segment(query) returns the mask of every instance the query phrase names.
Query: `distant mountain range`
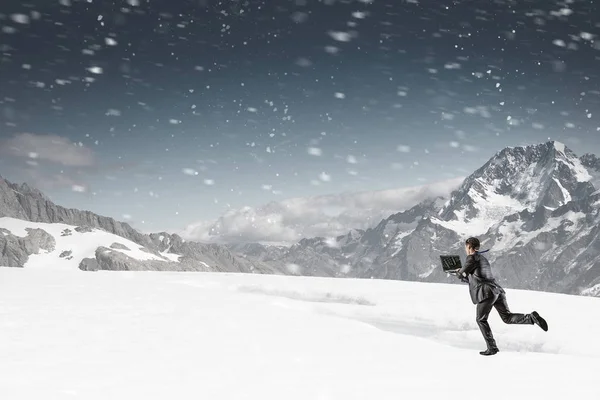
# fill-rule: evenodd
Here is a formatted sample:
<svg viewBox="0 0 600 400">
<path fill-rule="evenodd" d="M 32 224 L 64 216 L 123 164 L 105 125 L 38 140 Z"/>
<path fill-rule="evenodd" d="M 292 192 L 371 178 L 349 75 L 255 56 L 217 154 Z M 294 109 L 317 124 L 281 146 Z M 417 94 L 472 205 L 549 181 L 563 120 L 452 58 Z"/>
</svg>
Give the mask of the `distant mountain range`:
<svg viewBox="0 0 600 400">
<path fill-rule="evenodd" d="M 456 278 L 449 278 L 440 269 L 439 254 L 464 254 L 463 243 L 467 236 L 480 236 L 483 248 L 492 248 L 488 257 L 500 282 L 508 287 L 575 294 L 600 295 L 600 190 L 600 159 L 591 153 L 579 157 L 561 143 L 552 141 L 543 144 L 503 149 L 465 180 L 449 199 L 437 198 L 420 203 L 408 210 L 390 216 L 372 229 L 352 232 L 334 239 L 318 238 L 304 239 L 289 248 L 270 248 L 255 244 L 232 246 L 235 251 L 246 254 L 248 258 L 272 265 L 294 265 L 298 274 L 346 277 L 394 279 L 431 282 L 453 282 Z"/>
<path fill-rule="evenodd" d="M 59 256 L 70 249 L 51 247 L 40 223 L 71 225 L 77 234 L 85 234 L 85 228 L 93 228 L 92 232 L 103 231 L 129 240 L 127 247 L 115 239 L 117 246 L 90 244 L 88 254 L 80 254 L 78 264 L 81 270 L 146 270 L 213 271 L 288 274 L 315 276 L 392 279 L 431 282 L 456 282 L 440 271 L 439 254 L 463 254 L 463 240 L 469 236 L 480 236 L 483 248 L 491 248 L 489 257 L 497 277 L 506 287 L 600 296 L 600 159 L 591 153 L 579 157 L 562 143 L 551 141 L 543 144 L 503 149 L 470 176 L 447 198 L 440 197 L 429 199 L 383 220 L 374 229 L 354 230 L 336 238 L 306 238 L 291 246 L 267 246 L 255 243 L 224 245 L 187 242 L 177 235 L 162 233 L 147 235 L 139 233 L 127 224 L 86 211 L 67 209 L 54 204 L 40 192 L 26 185 L 17 185 L 0 178 L 0 258 L 0 266 L 25 267 L 29 255 L 43 252 L 48 255 L 47 263 L 62 262 Z M 15 225 L 14 219 L 30 222 L 28 236 L 11 232 L 2 225 Z M 152 259 L 141 259 L 123 249 L 136 243 L 144 252 L 154 255 Z"/>
<path fill-rule="evenodd" d="M 86 211 L 65 208 L 54 204 L 42 193 L 26 184 L 16 185 L 0 177 L 0 266 L 13 267 L 25 267 L 31 254 L 44 253 L 43 260 L 36 260 L 36 266 L 46 263 L 50 267 L 73 263 L 83 270 L 153 270 L 176 271 L 203 271 L 261 273 L 283 273 L 279 269 L 249 260 L 234 254 L 224 246 L 191 242 L 187 242 L 177 235 L 162 233 L 148 235 L 140 233 L 127 224 Z M 54 230 L 52 224 L 60 224 L 60 231 Z M 65 236 L 72 236 L 78 240 L 66 240 Z M 100 234 L 103 232 L 110 233 L 112 237 Z M 154 257 L 139 256 L 146 253 Z M 74 259 L 73 253 L 78 254 L 78 259 Z M 121 240 L 127 239 L 126 244 Z M 22 233 L 13 232 L 13 229 Z"/>
</svg>

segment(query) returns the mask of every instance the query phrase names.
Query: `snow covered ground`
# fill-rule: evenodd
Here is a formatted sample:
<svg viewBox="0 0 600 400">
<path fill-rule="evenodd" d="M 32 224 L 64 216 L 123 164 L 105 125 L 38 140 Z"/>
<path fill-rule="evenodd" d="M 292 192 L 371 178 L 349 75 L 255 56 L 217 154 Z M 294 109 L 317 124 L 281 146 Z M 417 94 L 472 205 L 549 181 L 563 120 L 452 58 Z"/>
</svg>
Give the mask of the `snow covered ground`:
<svg viewBox="0 0 600 400">
<path fill-rule="evenodd" d="M 27 268 L 23 269 L 0 268 L 0 398 L 4 400 L 35 399 L 208 399 L 313 400 L 390 399 L 533 399 L 600 398 L 598 367 L 600 363 L 600 299 L 508 290 L 511 308 L 517 312 L 539 311 L 550 323 L 549 333 L 534 326 L 504 326 L 494 310 L 490 321 L 502 353 L 488 358 L 477 354 L 485 346 L 474 320 L 475 311 L 465 286 L 368 280 L 354 280 L 227 274 L 135 272 L 81 272 L 76 270 Z"/>
</svg>

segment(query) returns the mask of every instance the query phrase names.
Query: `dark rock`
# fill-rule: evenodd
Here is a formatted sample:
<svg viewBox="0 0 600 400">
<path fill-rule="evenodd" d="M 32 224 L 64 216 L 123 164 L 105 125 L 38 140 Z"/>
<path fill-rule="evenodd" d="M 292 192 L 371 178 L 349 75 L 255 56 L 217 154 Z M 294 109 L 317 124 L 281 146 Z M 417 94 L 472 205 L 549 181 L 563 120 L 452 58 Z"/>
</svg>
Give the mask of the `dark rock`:
<svg viewBox="0 0 600 400">
<path fill-rule="evenodd" d="M 115 249 L 117 249 L 129 251 L 131 250 L 126 246 L 120 243 L 114 242 L 116 243 L 111 244 L 110 248 Z"/>
<path fill-rule="evenodd" d="M 72 255 L 72 251 L 70 250 L 66 251 L 64 251 L 58 256 L 61 258 L 63 258 L 68 257 Z"/>
<path fill-rule="evenodd" d="M 96 271 L 100 270 L 100 268 L 99 264 L 96 259 L 92 258 L 85 258 L 80 262 L 79 267 L 79 269 L 83 271 Z"/>
</svg>

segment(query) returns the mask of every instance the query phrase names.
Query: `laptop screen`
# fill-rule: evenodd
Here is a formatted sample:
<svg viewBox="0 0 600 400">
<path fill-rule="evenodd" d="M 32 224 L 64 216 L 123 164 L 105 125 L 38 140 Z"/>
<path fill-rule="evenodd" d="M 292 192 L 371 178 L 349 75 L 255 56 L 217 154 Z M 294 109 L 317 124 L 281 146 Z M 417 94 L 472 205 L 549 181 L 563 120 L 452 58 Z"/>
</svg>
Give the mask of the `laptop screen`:
<svg viewBox="0 0 600 400">
<path fill-rule="evenodd" d="M 442 255 L 440 257 L 442 265 L 444 271 L 449 271 L 456 270 L 462 268 L 462 263 L 461 265 L 460 257 L 457 255 Z"/>
</svg>

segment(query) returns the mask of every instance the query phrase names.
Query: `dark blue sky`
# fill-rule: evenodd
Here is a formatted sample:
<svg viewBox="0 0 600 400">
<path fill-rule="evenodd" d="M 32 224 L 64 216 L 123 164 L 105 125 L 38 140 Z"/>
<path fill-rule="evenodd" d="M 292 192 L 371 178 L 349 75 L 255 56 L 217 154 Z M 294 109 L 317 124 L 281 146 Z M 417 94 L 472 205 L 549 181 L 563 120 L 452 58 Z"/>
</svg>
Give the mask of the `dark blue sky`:
<svg viewBox="0 0 600 400">
<path fill-rule="evenodd" d="M 180 228 L 193 221 L 214 219 L 230 207 L 255 206 L 272 201 L 346 191 L 378 190 L 430 183 L 471 173 L 501 148 L 558 139 L 578 153 L 600 153 L 599 6 L 592 1 L 489 1 L 221 1 L 69 0 L 3 1 L 0 10 L 0 174 L 11 180 L 32 182 L 60 204 L 125 219 L 146 230 Z"/>
</svg>

